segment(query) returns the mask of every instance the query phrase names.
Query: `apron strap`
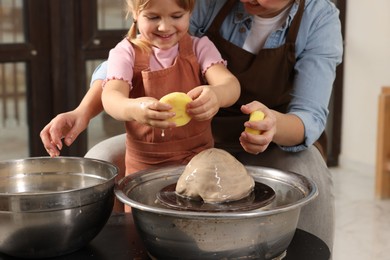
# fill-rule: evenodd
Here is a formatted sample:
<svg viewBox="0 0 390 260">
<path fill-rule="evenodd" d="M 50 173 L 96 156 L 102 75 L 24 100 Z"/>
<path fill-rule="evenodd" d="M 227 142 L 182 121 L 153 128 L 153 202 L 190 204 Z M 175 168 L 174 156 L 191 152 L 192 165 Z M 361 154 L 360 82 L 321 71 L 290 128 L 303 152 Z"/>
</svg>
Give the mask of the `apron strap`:
<svg viewBox="0 0 390 260">
<path fill-rule="evenodd" d="M 305 4 L 305 0 L 300 0 L 299 6 L 296 15 L 295 15 L 289 30 L 287 37 L 286 42 L 290 42 L 295 43 L 299 29 L 304 10 Z"/>
<path fill-rule="evenodd" d="M 228 14 L 232 8 L 237 2 L 236 0 L 228 0 L 225 4 L 221 9 L 214 20 L 212 24 L 209 28 L 208 31 L 209 31 L 213 33 L 218 34 L 220 28 L 225 18 Z"/>
<path fill-rule="evenodd" d="M 193 48 L 193 43 L 190 35 L 188 33 L 182 37 L 179 42 L 179 53 L 181 56 L 182 57 L 187 57 L 192 56 L 194 55 Z"/>
<path fill-rule="evenodd" d="M 151 54 L 144 51 L 137 46 L 135 44 L 131 43 L 133 47 L 135 55 L 134 66 L 133 71 L 135 72 L 133 73 L 138 73 L 145 69 L 149 68 L 150 55 Z"/>
</svg>

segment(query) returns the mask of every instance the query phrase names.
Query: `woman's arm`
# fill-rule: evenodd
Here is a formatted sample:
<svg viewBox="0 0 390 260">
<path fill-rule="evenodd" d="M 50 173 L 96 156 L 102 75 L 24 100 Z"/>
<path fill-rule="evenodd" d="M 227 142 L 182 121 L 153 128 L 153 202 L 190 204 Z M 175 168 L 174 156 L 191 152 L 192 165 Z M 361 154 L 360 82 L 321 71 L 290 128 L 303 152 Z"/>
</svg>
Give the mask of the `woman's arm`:
<svg viewBox="0 0 390 260">
<path fill-rule="evenodd" d="M 283 143 L 278 143 L 284 150 L 291 151 L 298 151 L 305 149 L 311 145 L 318 139 L 325 129 L 328 115 L 328 108 L 336 72 L 336 66 L 342 62 L 343 44 L 338 10 L 331 4 L 324 1 L 313 1 L 304 14 L 301 24 L 296 44 L 296 58 L 294 83 L 291 95 L 292 99 L 288 107 L 288 114 L 298 116 L 304 125 L 304 140 L 294 145 L 286 145 Z"/>
<path fill-rule="evenodd" d="M 44 127 L 40 133 L 40 137 L 43 144 L 48 153 L 52 157 L 60 156 L 60 152 L 63 146 L 62 142 L 62 138 L 64 138 L 64 143 L 68 146 L 70 146 L 82 131 L 86 129 L 91 119 L 101 112 L 102 112 L 103 108 L 101 100 L 102 86 L 102 80 L 95 80 L 92 85 L 82 100 L 78 107 L 71 111 L 59 114 L 54 118 Z"/>
<path fill-rule="evenodd" d="M 305 130 L 304 125 L 302 121 L 298 116 L 291 114 L 284 114 L 274 110 L 270 110 L 273 112 L 276 119 L 277 131 L 276 131 L 272 141 L 277 144 L 281 146 L 294 146 L 300 144 L 304 142 Z"/>
</svg>

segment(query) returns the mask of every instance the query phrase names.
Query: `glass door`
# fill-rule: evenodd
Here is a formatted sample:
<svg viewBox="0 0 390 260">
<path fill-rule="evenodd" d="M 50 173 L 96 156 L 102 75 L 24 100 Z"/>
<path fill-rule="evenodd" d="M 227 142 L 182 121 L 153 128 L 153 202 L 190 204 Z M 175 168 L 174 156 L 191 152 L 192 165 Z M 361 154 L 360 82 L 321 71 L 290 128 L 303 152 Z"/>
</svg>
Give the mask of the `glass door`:
<svg viewBox="0 0 390 260">
<path fill-rule="evenodd" d="M 8 159 L 15 158 L 19 156 L 28 156 L 28 127 L 26 111 L 26 94 L 27 90 L 26 83 L 26 62 L 20 61 L 11 61 L 10 56 L 6 62 L 5 53 L 1 52 L 1 56 L 4 62 L 0 63 L 0 133 L 1 152 L 0 159 Z M 19 0 L 12 1 L 8 0 L 0 0 L 0 44 L 8 49 L 13 47 L 18 48 L 26 42 L 24 31 L 23 14 L 24 9 L 23 2 Z"/>
<path fill-rule="evenodd" d="M 30 155 L 30 151 L 33 145 L 31 140 L 38 137 L 36 133 L 40 120 L 44 120 L 50 116 L 47 109 L 43 106 L 38 104 L 46 104 L 50 101 L 40 94 L 50 90 L 44 86 L 43 82 L 48 81 L 47 75 L 35 76 L 39 74 L 36 69 L 40 66 L 43 70 L 49 67 L 44 58 L 44 53 L 47 48 L 48 31 L 44 28 L 40 30 L 35 30 L 31 28 L 40 28 L 44 19 L 47 8 L 41 0 L 36 0 L 32 6 L 30 1 L 20 0 L 0 0 L 0 160 L 27 157 Z M 43 85 L 40 90 L 35 87 L 39 85 Z M 43 14 L 39 17 L 35 14 Z M 39 12 L 33 11 L 39 9 Z"/>
</svg>

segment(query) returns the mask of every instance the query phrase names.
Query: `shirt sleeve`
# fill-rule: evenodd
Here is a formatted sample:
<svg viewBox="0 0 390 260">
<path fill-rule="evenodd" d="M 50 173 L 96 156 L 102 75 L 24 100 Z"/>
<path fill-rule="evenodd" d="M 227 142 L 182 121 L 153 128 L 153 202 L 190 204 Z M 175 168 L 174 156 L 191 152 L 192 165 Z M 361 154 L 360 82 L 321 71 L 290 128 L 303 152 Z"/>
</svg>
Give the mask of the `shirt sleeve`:
<svg viewBox="0 0 390 260">
<path fill-rule="evenodd" d="M 195 54 L 198 58 L 198 62 L 200 65 L 202 73 L 203 76 L 210 67 L 216 64 L 222 64 L 227 65 L 226 61 L 224 60 L 219 52 L 215 46 L 209 39 L 209 38 L 205 36 L 200 38 L 194 37 L 192 37 L 193 43 L 193 47 Z"/>
<path fill-rule="evenodd" d="M 341 63 L 343 50 L 343 42 L 341 32 L 341 25 L 338 16 L 338 11 L 334 8 L 324 8 L 314 14 L 315 12 L 306 11 L 307 15 L 302 20 L 300 30 L 297 41 L 297 60 L 295 66 L 295 75 L 291 101 L 288 108 L 288 113 L 298 116 L 303 122 L 305 129 L 305 139 L 303 143 L 299 145 L 290 147 L 282 147 L 283 150 L 290 151 L 299 151 L 305 149 L 313 144 L 325 130 L 327 119 L 329 112 L 328 108 L 332 92 L 334 80 L 336 76 L 336 66 Z"/>
<path fill-rule="evenodd" d="M 130 87 L 132 80 L 133 76 L 134 60 L 135 53 L 133 47 L 127 39 L 125 39 L 118 43 L 116 47 L 110 50 L 109 56 L 107 64 L 107 73 L 105 81 L 108 81 L 113 79 L 126 81 Z"/>
<path fill-rule="evenodd" d="M 192 35 L 199 37 L 203 36 L 206 31 L 212 23 L 215 17 L 215 16 L 226 1 L 227 0 L 203 0 L 201 1 L 196 1 L 194 8 L 191 15 L 189 31 L 190 31 Z"/>
<path fill-rule="evenodd" d="M 92 75 L 90 83 L 90 87 L 91 87 L 94 81 L 99 80 L 104 80 L 106 79 L 107 71 L 107 61 L 103 61 L 105 62 L 100 63 L 95 69 Z"/>
</svg>

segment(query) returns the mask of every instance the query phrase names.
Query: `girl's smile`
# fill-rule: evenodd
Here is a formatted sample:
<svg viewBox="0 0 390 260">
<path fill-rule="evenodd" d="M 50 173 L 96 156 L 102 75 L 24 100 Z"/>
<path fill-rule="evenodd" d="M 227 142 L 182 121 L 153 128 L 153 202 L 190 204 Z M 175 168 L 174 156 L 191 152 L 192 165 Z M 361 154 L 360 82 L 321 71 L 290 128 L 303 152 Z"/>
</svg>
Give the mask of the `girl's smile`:
<svg viewBox="0 0 390 260">
<path fill-rule="evenodd" d="M 189 25 L 190 12 L 185 10 L 179 6 L 175 0 L 152 0 L 146 9 L 133 13 L 133 17 L 138 21 L 138 29 L 142 38 L 149 42 L 153 46 L 162 49 L 168 49 L 174 46 L 188 31 Z"/>
</svg>

